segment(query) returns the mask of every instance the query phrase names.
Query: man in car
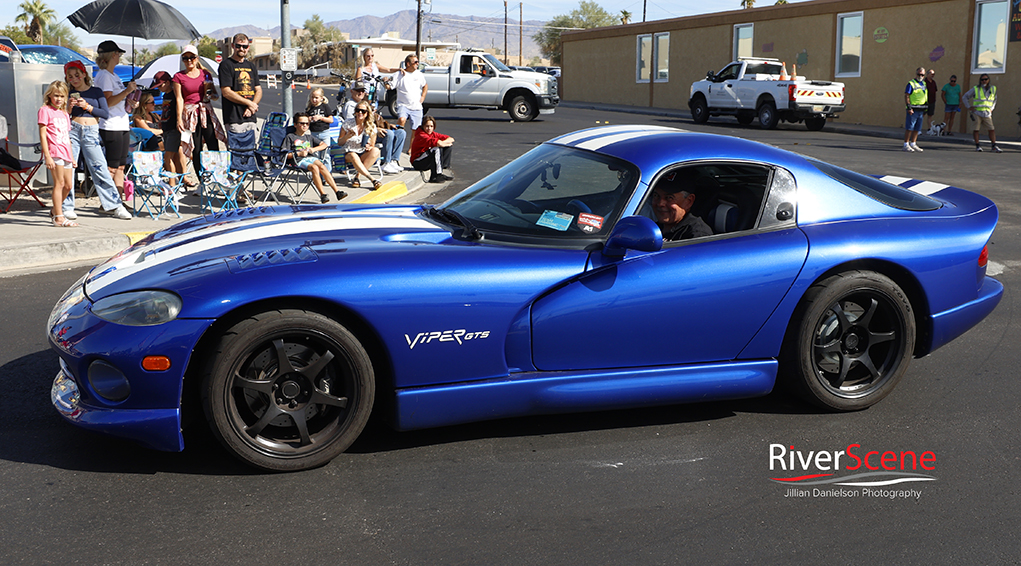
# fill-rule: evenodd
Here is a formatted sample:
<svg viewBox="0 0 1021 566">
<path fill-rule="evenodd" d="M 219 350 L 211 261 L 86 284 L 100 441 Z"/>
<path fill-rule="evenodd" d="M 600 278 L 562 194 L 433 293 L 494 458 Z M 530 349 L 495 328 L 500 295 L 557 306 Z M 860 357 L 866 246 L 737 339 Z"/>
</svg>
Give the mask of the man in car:
<svg viewBox="0 0 1021 566">
<path fill-rule="evenodd" d="M 667 183 L 659 182 L 653 190 L 651 202 L 656 221 L 662 232 L 664 241 L 675 241 L 714 235 L 709 227 L 701 218 L 689 213 L 697 196 L 685 190 L 681 183 Z"/>
</svg>

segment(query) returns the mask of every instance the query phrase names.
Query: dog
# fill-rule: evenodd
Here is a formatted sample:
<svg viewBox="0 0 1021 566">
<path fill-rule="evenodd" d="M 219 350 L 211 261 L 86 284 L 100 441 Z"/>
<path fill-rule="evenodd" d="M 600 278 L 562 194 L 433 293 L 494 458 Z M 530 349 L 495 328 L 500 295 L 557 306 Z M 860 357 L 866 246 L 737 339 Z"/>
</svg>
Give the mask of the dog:
<svg viewBox="0 0 1021 566">
<path fill-rule="evenodd" d="M 945 122 L 938 124 L 932 124 L 926 134 L 930 136 L 943 136 L 947 135 L 946 126 Z"/>
</svg>

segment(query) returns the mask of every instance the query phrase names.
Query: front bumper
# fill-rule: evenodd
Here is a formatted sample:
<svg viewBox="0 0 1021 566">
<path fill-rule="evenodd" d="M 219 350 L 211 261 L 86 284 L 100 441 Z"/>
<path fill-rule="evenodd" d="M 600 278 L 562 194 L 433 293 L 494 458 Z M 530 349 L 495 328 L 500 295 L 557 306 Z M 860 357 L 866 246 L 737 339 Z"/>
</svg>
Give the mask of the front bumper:
<svg viewBox="0 0 1021 566">
<path fill-rule="evenodd" d="M 553 95 L 540 95 L 536 97 L 540 113 L 552 113 L 555 108 L 560 102 L 559 96 Z M 543 112 L 544 109 L 548 112 Z"/>
</svg>

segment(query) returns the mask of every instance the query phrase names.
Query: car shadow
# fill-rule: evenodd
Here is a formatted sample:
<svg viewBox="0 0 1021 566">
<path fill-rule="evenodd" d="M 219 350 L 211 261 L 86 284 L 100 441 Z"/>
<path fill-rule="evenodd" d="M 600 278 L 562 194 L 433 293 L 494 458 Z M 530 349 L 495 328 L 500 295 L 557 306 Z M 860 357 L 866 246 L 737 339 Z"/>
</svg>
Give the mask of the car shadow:
<svg viewBox="0 0 1021 566">
<path fill-rule="evenodd" d="M 204 421 L 199 418 L 184 430 L 185 450 L 180 453 L 156 451 L 132 442 L 84 430 L 64 421 L 51 405 L 49 392 L 53 377 L 59 371 L 58 360 L 50 350 L 41 350 L 0 365 L 0 387 L 8 394 L 5 410 L 0 412 L 0 460 L 85 472 L 146 474 L 165 473 L 220 476 L 243 476 L 264 474 L 237 461 L 221 447 Z M 512 438 L 663 426 L 716 421 L 746 413 L 809 414 L 817 411 L 781 390 L 760 398 L 621 410 L 522 417 L 404 432 L 395 431 L 380 418 L 374 418 L 347 452 L 357 454 L 380 453 L 491 438 Z"/>
</svg>

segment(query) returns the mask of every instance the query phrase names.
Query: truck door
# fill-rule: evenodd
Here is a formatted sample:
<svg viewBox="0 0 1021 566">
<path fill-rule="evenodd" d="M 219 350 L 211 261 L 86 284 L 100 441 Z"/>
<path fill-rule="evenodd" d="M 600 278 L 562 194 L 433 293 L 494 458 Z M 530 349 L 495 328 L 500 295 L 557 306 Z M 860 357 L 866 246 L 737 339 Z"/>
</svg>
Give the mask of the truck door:
<svg viewBox="0 0 1021 566">
<path fill-rule="evenodd" d="M 454 63 L 455 67 L 451 69 L 451 77 L 450 94 L 451 104 L 458 105 L 482 105 L 491 106 L 498 104 L 497 95 L 501 92 L 500 81 L 497 70 L 493 67 L 481 56 L 469 54 L 464 54 Z"/>
<path fill-rule="evenodd" d="M 734 63 L 724 68 L 716 77 L 710 88 L 709 106 L 716 108 L 734 108 L 738 104 L 736 84 L 743 63 Z"/>
</svg>

